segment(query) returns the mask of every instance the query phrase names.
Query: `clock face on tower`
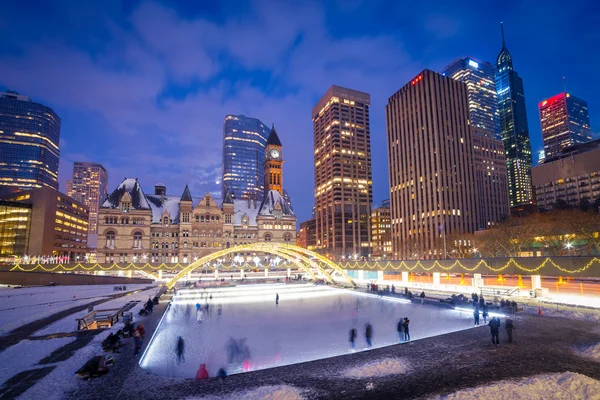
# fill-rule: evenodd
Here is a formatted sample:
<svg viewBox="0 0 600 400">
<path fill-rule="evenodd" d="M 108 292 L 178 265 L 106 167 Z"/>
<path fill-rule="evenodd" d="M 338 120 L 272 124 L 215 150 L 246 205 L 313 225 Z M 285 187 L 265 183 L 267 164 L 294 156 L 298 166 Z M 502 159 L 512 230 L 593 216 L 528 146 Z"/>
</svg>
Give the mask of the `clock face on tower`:
<svg viewBox="0 0 600 400">
<path fill-rule="evenodd" d="M 269 153 L 270 157 L 274 159 L 280 158 L 279 157 L 280 153 L 279 152 L 277 149 L 271 149 Z"/>
</svg>

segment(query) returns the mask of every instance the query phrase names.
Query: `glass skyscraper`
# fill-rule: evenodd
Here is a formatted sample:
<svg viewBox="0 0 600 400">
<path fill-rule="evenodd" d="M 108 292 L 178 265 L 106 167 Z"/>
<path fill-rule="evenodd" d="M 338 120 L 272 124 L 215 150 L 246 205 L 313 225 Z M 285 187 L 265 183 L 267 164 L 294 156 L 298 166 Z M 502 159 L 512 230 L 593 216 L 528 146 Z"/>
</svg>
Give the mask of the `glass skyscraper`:
<svg viewBox="0 0 600 400">
<path fill-rule="evenodd" d="M 587 102 L 568 93 L 563 92 L 539 103 L 539 109 L 545 157 L 548 159 L 557 155 L 563 148 L 573 145 L 586 142 L 592 140 Z"/>
<path fill-rule="evenodd" d="M 442 74 L 467 84 L 467 94 L 469 102 L 469 111 L 471 123 L 471 127 L 476 129 L 479 134 L 499 138 L 499 127 L 497 115 L 498 104 L 495 79 L 495 69 L 492 64 L 475 59 L 471 57 L 457 59 L 445 68 L 442 72 Z"/>
<path fill-rule="evenodd" d="M 222 198 L 228 190 L 235 199 L 250 199 L 262 200 L 264 193 L 264 154 L 266 142 L 271 130 L 258 119 L 239 115 L 227 115 L 224 122 L 223 133 L 222 185 Z"/>
<path fill-rule="evenodd" d="M 88 207 L 89 213 L 89 219 L 88 232 L 91 234 L 97 234 L 98 216 L 99 207 L 108 195 L 108 174 L 105 168 L 101 164 L 88 162 L 74 162 L 72 179 L 67 182 L 67 195 Z"/>
<path fill-rule="evenodd" d="M 531 171 L 532 163 L 532 157 L 526 110 L 523 81 L 513 69 L 512 58 L 505 45 L 504 32 L 501 24 L 502 34 L 502 48 L 497 59 L 496 86 L 498 101 L 498 111 L 500 134 L 504 145 L 507 167 L 509 198 L 511 207 L 532 203 Z"/>
<path fill-rule="evenodd" d="M 0 93 L 0 187 L 14 187 L 24 189 L 37 188 L 45 186 L 58 190 L 59 148 L 60 129 L 61 121 L 57 114 L 49 107 L 32 101 L 27 97 L 14 92 Z"/>
</svg>

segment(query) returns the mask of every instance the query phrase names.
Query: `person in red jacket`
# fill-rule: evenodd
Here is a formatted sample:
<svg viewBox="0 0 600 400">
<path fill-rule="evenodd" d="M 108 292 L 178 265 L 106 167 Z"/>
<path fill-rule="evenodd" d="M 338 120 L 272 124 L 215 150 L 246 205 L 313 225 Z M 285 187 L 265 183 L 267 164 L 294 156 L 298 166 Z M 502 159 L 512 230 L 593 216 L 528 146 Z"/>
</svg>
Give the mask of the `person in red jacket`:
<svg viewBox="0 0 600 400">
<path fill-rule="evenodd" d="M 195 379 L 198 380 L 208 379 L 209 377 L 207 369 L 205 364 L 200 364 L 200 366 L 198 370 L 197 371 Z"/>
</svg>

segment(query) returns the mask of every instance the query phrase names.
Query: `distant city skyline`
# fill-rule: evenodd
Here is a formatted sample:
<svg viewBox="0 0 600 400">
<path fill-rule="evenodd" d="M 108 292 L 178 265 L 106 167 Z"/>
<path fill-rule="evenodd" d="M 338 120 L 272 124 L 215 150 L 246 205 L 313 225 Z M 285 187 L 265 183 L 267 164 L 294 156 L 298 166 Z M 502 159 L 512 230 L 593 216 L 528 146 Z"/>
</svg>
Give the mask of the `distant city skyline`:
<svg viewBox="0 0 600 400">
<path fill-rule="evenodd" d="M 498 22 L 504 21 L 508 46 L 525 85 L 532 153 L 542 149 L 541 130 L 536 111 L 537 103 L 563 90 L 563 77 L 567 76 L 568 90 L 588 102 L 593 134 L 599 132 L 600 94 L 589 81 L 600 63 L 600 54 L 592 51 L 600 35 L 594 29 L 595 5 L 586 2 L 569 5 L 550 0 L 541 7 L 531 3 L 482 4 L 478 7 L 434 1 L 428 11 L 410 2 L 326 3 L 312 1 L 290 4 L 273 3 L 267 8 L 258 3 L 246 3 L 232 10 L 223 3 L 183 2 L 163 4 L 142 0 L 122 5 L 82 1 L 67 8 L 60 2 L 34 2 L 35 7 L 13 1 L 3 6 L 4 24 L 0 25 L 0 90 L 11 89 L 27 95 L 34 101 L 50 106 L 61 118 L 59 183 L 63 192 L 74 161 L 101 162 L 111 173 L 110 186 L 116 186 L 124 176 L 137 176 L 144 187 L 151 188 L 157 182 L 170 182 L 169 187 L 184 187 L 187 182 L 194 193 L 221 192 L 222 120 L 228 114 L 256 116 L 269 126 L 273 121 L 286 144 L 286 184 L 300 221 L 309 218 L 314 200 L 312 179 L 306 173 L 307 160 L 312 159 L 312 123 L 308 116 L 313 105 L 332 83 L 370 93 L 373 160 L 373 204 L 388 197 L 387 163 L 384 107 L 388 97 L 424 68 L 440 71 L 458 57 L 493 62 L 498 52 Z"/>
</svg>

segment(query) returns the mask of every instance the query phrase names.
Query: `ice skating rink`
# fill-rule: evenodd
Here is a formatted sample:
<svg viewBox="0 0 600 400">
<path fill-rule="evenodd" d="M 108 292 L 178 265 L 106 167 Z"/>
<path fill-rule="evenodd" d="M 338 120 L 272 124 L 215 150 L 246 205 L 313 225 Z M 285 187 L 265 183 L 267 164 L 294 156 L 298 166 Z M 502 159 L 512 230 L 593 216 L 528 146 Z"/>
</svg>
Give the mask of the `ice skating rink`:
<svg viewBox="0 0 600 400">
<path fill-rule="evenodd" d="M 242 372 L 242 356 L 228 364 L 227 344 L 231 337 L 238 342 L 243 338 L 250 353 L 250 371 L 341 355 L 349 353 L 349 332 L 352 327 L 357 328 L 356 351 L 366 350 L 365 324 L 370 323 L 373 328 L 372 345 L 376 348 L 398 343 L 397 323 L 400 318 L 409 317 L 411 340 L 415 340 L 473 327 L 472 314 L 433 306 L 409 303 L 401 299 L 383 298 L 364 293 L 328 287 L 300 284 L 265 284 L 205 289 L 183 289 L 178 291 L 140 362 L 141 366 L 153 374 L 174 377 L 193 378 L 200 364 L 206 364 L 210 377 L 214 376 L 221 367 L 229 374 Z M 185 342 L 185 362 L 177 363 L 176 348 L 178 336 L 182 336 Z M 196 311 L 196 303 L 205 306 L 208 301 L 209 313 L 203 312 L 200 316 Z M 275 304 L 276 294 L 279 294 L 279 305 Z"/>
</svg>

